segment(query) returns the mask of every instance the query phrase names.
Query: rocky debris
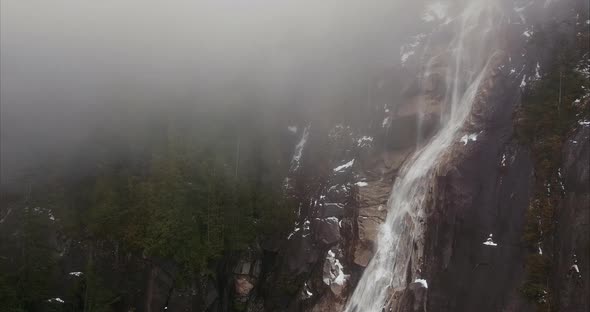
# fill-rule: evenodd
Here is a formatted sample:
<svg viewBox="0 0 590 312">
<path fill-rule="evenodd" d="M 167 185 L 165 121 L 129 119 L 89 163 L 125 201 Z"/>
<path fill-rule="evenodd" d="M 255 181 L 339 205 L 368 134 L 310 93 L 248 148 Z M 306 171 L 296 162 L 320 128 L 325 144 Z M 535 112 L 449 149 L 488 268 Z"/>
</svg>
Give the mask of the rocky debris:
<svg viewBox="0 0 590 312">
<path fill-rule="evenodd" d="M 335 251 L 329 250 L 323 266 L 323 273 L 322 280 L 330 289 L 333 294 L 338 297 L 341 297 L 348 283 L 349 276 L 343 272 L 344 268 L 337 257 Z M 337 252 L 341 252 L 338 249 Z"/>
</svg>

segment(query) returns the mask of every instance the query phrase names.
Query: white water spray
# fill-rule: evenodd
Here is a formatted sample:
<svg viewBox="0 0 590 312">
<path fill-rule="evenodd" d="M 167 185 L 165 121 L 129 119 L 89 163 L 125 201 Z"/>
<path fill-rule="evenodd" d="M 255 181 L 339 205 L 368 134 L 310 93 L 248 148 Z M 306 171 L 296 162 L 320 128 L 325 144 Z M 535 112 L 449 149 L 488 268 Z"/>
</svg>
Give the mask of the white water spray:
<svg viewBox="0 0 590 312">
<path fill-rule="evenodd" d="M 445 78 L 446 90 L 443 104 L 442 128 L 433 138 L 420 147 L 410 160 L 405 164 L 393 187 L 388 203 L 388 216 L 379 233 L 377 249 L 373 258 L 367 267 L 345 309 L 346 312 L 381 312 L 388 303 L 388 298 L 393 289 L 407 286 L 409 260 L 415 263 L 419 260 L 411 257 L 422 252 L 415 249 L 414 244 L 420 248 L 423 231 L 422 223 L 426 218 L 428 193 L 432 188 L 437 169 L 453 144 L 459 141 L 460 131 L 465 124 L 482 83 L 487 74 L 490 62 L 495 53 L 493 44 L 502 16 L 496 0 L 467 0 L 453 25 L 456 29 L 454 37 L 444 49 L 441 55 L 436 55 L 437 61 L 430 60 L 425 64 L 432 64 L 443 61 L 447 66 Z M 410 276 L 412 280 L 421 276 Z M 435 47 L 425 47 L 434 51 Z M 424 70 L 430 73 L 431 67 Z"/>
</svg>

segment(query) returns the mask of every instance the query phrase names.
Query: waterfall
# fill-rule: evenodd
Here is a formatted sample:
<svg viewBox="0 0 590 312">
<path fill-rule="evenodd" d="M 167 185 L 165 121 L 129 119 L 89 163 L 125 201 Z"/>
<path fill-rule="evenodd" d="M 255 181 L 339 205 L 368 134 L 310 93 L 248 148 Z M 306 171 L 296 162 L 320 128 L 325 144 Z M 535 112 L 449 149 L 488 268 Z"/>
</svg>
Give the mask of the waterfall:
<svg viewBox="0 0 590 312">
<path fill-rule="evenodd" d="M 486 76 L 490 62 L 495 53 L 495 41 L 499 26 L 503 20 L 499 3 L 495 0 L 466 0 L 458 10 L 458 14 L 448 26 L 454 27 L 453 38 L 446 43 L 443 49 L 426 46 L 426 51 L 443 51 L 425 62 L 424 73 L 431 72 L 433 64 L 445 63 L 446 72 L 442 75 L 446 88 L 442 103 L 441 129 L 430 139 L 419 146 L 413 156 L 406 162 L 394 184 L 388 203 L 388 214 L 385 222 L 380 229 L 376 251 L 345 308 L 345 312 L 382 312 L 389 295 L 393 289 L 407 286 L 408 268 L 412 255 L 421 252 L 415 250 L 414 244 L 420 245 L 420 240 L 424 230 L 422 224 L 425 219 L 429 195 L 438 167 L 450 152 L 453 143 L 459 142 L 460 131 L 466 122 L 481 85 Z M 412 280 L 420 277 L 411 272 Z"/>
</svg>

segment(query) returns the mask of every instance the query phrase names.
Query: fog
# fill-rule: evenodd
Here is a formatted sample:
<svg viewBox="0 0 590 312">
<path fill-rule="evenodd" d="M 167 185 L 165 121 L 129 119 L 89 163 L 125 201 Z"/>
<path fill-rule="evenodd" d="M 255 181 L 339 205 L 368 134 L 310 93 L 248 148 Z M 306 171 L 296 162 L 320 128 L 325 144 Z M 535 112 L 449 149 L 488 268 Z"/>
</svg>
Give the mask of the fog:
<svg viewBox="0 0 590 312">
<path fill-rule="evenodd" d="M 191 106 L 197 115 L 248 108 L 253 103 L 244 99 L 244 94 L 253 94 L 275 112 L 292 111 L 310 113 L 323 106 L 334 109 L 350 94 L 349 87 L 366 83 L 385 69 L 399 64 L 401 42 L 418 32 L 415 16 L 420 16 L 421 1 L 276 1 L 270 0 L 142 1 L 38 1 L 2 0 L 1 5 L 1 93 L 1 156 L 2 184 L 6 184 L 28 168 L 32 168 L 46 159 L 84 150 L 85 138 L 114 118 L 120 118 L 117 108 L 125 106 L 130 113 L 153 109 L 172 111 Z"/>
</svg>

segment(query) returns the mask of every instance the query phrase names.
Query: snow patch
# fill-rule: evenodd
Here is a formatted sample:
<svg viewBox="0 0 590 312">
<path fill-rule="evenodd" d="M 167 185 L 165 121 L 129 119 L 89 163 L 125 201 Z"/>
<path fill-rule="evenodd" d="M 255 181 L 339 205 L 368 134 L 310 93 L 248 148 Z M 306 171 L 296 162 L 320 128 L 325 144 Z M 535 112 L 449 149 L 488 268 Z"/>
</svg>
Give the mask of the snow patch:
<svg viewBox="0 0 590 312">
<path fill-rule="evenodd" d="M 493 241 L 493 235 L 494 234 L 490 233 L 487 239 L 483 243 L 483 245 L 495 247 L 499 245 Z"/>
<path fill-rule="evenodd" d="M 354 164 L 355 159 L 352 159 L 352 160 L 344 164 L 333 169 L 334 172 L 337 172 L 350 167 Z"/>
<path fill-rule="evenodd" d="M 537 80 L 541 78 L 540 69 L 541 68 L 539 62 L 536 63 L 535 72 L 535 79 L 537 79 Z"/>
<path fill-rule="evenodd" d="M 463 136 L 460 140 L 460 142 L 464 143 L 464 145 L 468 145 L 466 144 L 470 141 L 477 141 L 478 134 L 477 133 L 473 133 L 471 134 L 467 134 Z"/>
<path fill-rule="evenodd" d="M 48 302 L 53 303 L 65 303 L 65 301 L 58 297 L 54 298 L 52 298 L 47 300 Z"/>
<path fill-rule="evenodd" d="M 426 280 L 424 279 L 417 279 L 413 282 L 421 284 L 424 288 L 428 288 L 428 285 Z"/>
<path fill-rule="evenodd" d="M 311 126 L 307 126 L 304 130 L 300 140 L 297 145 L 296 145 L 294 154 L 291 163 L 291 171 L 297 170 L 299 168 L 300 160 L 302 156 L 303 150 L 308 138 L 309 134 L 309 127 Z"/>
<path fill-rule="evenodd" d="M 287 127 L 288 131 L 289 131 L 293 133 L 297 133 L 298 127 L 296 126 L 289 126 Z"/>
<path fill-rule="evenodd" d="M 357 143 L 359 147 L 361 147 L 369 145 L 373 142 L 373 137 L 365 136 L 361 137 L 363 138 L 358 139 Z"/>
<path fill-rule="evenodd" d="M 56 219 L 54 215 L 53 214 L 52 210 L 47 208 L 36 207 L 32 209 L 34 213 L 39 214 L 45 213 L 51 221 L 55 221 Z M 26 209 L 28 209 L 27 207 Z"/>
<path fill-rule="evenodd" d="M 529 38 L 535 33 L 532 31 L 527 29 L 527 30 L 523 32 L 523 35 L 527 37 L 528 38 Z"/>
<path fill-rule="evenodd" d="M 309 220 L 305 220 L 302 226 L 302 227 L 297 226 L 297 224 L 295 224 L 296 226 L 294 230 L 288 235 L 287 240 L 289 240 L 298 232 L 302 230 L 305 232 L 307 232 L 307 234 L 303 234 L 302 237 L 307 237 L 305 236 L 309 235 L 310 228 L 310 224 Z"/>
<path fill-rule="evenodd" d="M 310 288 L 307 282 L 304 283 L 303 291 L 303 295 L 304 299 L 308 299 L 312 297 L 313 295 L 313 294 L 310 290 Z"/>
<path fill-rule="evenodd" d="M 70 274 L 68 275 L 79 277 L 84 274 L 82 273 L 84 272 L 71 272 L 67 274 Z"/>
<path fill-rule="evenodd" d="M 403 45 L 400 50 L 401 60 L 402 65 L 405 64 L 409 57 L 415 54 L 415 49 L 426 36 L 425 34 L 419 34 L 421 35 L 414 36 L 412 42 L 407 44 Z"/>
<path fill-rule="evenodd" d="M 561 173 L 561 168 L 558 168 L 558 173 L 559 183 L 561 188 L 564 193 L 565 191 L 565 187 L 563 183 L 563 179 Z"/>
<path fill-rule="evenodd" d="M 363 181 L 358 181 L 360 182 L 357 182 L 354 184 L 360 187 L 363 187 L 368 185 L 368 183 Z"/>
<path fill-rule="evenodd" d="M 329 286 L 333 284 L 338 284 L 336 285 L 342 286 L 349 279 L 349 275 L 343 273 L 343 267 L 339 260 L 335 258 L 335 253 L 331 250 L 329 250 L 326 259 L 327 264 L 330 268 L 329 272 L 323 276 L 323 282 Z"/>
<path fill-rule="evenodd" d="M 385 118 L 382 123 L 382 127 L 384 128 L 388 126 L 389 124 L 390 118 L 389 116 Z"/>
<path fill-rule="evenodd" d="M 526 88 L 526 73 L 525 76 L 524 74 L 520 84 L 520 88 L 523 89 L 525 86 Z"/>
</svg>

